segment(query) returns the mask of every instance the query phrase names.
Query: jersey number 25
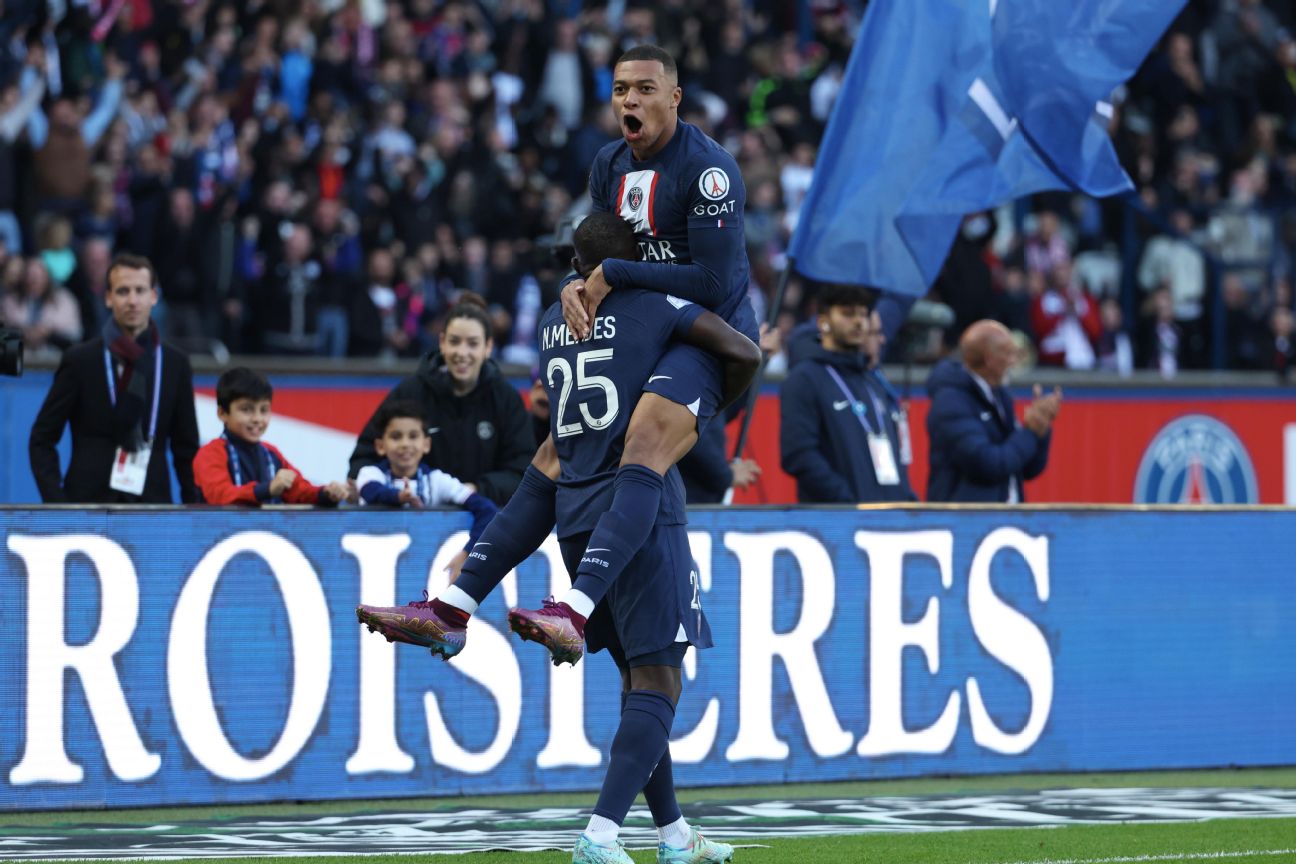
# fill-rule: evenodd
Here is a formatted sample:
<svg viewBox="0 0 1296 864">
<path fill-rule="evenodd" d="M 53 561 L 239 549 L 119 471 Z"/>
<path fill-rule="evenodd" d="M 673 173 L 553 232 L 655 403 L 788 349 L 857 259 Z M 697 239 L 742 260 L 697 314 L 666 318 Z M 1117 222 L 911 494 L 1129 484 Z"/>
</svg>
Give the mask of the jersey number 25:
<svg viewBox="0 0 1296 864">
<path fill-rule="evenodd" d="M 596 431 L 607 428 L 615 419 L 619 410 L 619 397 L 614 382 L 607 377 L 590 373 L 587 369 L 587 364 L 613 359 L 613 348 L 582 351 L 577 354 L 575 376 L 570 363 L 563 357 L 554 357 L 549 361 L 546 373 L 550 389 L 560 386 L 555 380 L 555 372 L 561 378 L 561 385 L 556 418 L 556 437 L 561 438 L 579 434 L 585 431 L 585 425 Z M 574 385 L 578 391 L 591 390 L 601 390 L 604 394 L 606 409 L 602 416 L 594 417 L 585 401 L 579 404 L 579 413 L 585 422 L 564 422 L 568 401 Z"/>
</svg>

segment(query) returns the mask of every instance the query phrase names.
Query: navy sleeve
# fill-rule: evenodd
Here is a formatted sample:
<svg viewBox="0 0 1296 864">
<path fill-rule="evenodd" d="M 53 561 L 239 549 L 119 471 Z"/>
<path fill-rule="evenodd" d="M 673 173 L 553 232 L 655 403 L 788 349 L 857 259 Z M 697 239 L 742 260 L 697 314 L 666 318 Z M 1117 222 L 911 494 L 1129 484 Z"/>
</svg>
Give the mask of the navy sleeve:
<svg viewBox="0 0 1296 864">
<path fill-rule="evenodd" d="M 497 505 L 480 493 L 473 493 L 465 501 L 463 506 L 472 516 L 472 522 L 467 543 L 464 548 L 469 550 L 474 546 L 498 511 Z"/>
<path fill-rule="evenodd" d="M 1039 476 L 1044 470 L 1047 464 L 1051 440 L 1051 429 L 1040 442 L 1035 456 L 1026 465 L 1023 471 L 1024 480 L 1031 480 Z"/>
<path fill-rule="evenodd" d="M 788 375 L 780 390 L 780 458 L 782 470 L 796 478 L 799 493 L 806 494 L 811 502 L 854 502 L 851 490 L 823 455 L 820 439 L 820 411 L 815 398 L 815 388 L 806 371 L 807 366 L 801 366 Z"/>
<path fill-rule="evenodd" d="M 674 321 L 674 326 L 672 330 L 672 336 L 676 338 L 688 332 L 700 315 L 706 310 L 701 306 L 695 303 L 689 303 L 678 308 Z"/>
<path fill-rule="evenodd" d="M 745 206 L 745 190 L 736 162 L 724 151 L 708 151 L 703 159 L 695 159 L 686 175 L 689 179 L 686 189 L 687 227 L 690 263 L 636 262 L 610 259 L 604 262 L 603 271 L 608 283 L 615 288 L 637 288 L 669 294 L 698 303 L 710 309 L 720 306 L 734 290 L 733 282 L 745 249 L 742 216 Z"/>
<path fill-rule="evenodd" d="M 380 505 L 397 507 L 401 506 L 399 495 L 400 491 L 378 481 L 371 481 L 363 486 L 359 491 L 359 497 L 369 505 Z"/>
<path fill-rule="evenodd" d="M 977 483 L 989 485 L 1006 481 L 1009 477 L 1023 474 L 1025 466 L 1033 460 L 1041 450 L 1041 440 L 1030 429 L 1018 428 L 1003 442 L 992 441 L 986 424 L 979 419 L 982 407 L 968 396 L 950 389 L 941 389 L 932 399 L 928 424 L 934 434 L 929 446 L 942 449 L 956 466 Z"/>
</svg>

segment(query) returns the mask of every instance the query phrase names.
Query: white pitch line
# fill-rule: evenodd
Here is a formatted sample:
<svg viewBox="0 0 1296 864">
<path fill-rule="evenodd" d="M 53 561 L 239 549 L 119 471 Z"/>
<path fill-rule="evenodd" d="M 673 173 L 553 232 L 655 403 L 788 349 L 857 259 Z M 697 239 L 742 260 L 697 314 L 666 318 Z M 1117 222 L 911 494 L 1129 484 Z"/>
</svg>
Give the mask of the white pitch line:
<svg viewBox="0 0 1296 864">
<path fill-rule="evenodd" d="M 1147 862 L 1212 861 L 1257 856 L 1296 855 L 1296 848 L 1285 849 L 1207 852 L 1199 853 L 1182 853 L 1094 858 L 1046 859 L 1038 859 L 1009 862 L 1005 864 L 1141 864 Z"/>
</svg>

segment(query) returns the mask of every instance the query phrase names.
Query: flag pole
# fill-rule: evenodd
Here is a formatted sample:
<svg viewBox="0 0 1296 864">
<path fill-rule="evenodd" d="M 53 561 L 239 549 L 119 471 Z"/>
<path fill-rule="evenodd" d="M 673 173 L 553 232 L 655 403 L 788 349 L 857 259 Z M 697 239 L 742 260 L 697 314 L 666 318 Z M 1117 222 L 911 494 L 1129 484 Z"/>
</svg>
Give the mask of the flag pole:
<svg viewBox="0 0 1296 864">
<path fill-rule="evenodd" d="M 741 459 L 744 451 L 766 367 L 768 358 L 762 350 L 761 362 L 749 388 L 741 424 L 732 459 Z M 767 312 L 767 324 L 771 329 L 775 327 L 790 275 L 794 268 L 794 260 L 788 255 L 774 295 Z"/>
</svg>

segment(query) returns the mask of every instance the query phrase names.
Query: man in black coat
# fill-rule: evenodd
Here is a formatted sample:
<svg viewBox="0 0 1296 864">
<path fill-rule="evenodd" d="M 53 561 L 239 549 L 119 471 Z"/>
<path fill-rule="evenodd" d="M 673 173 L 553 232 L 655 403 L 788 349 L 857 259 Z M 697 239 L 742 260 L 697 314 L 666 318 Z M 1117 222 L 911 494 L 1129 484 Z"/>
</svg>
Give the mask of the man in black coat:
<svg viewBox="0 0 1296 864">
<path fill-rule="evenodd" d="M 1015 503 L 1024 501 L 1024 481 L 1037 477 L 1046 467 L 1053 423 L 1060 408 L 1062 395 L 1059 387 L 1045 397 L 1037 385 L 1034 400 L 1024 409 L 1022 423 L 1017 421 L 1011 396 L 1003 385 L 1008 370 L 1017 360 L 1019 351 L 1008 329 L 998 322 L 983 319 L 970 325 L 959 342 L 963 363 L 947 360 L 935 366 L 926 384 L 932 401 L 927 419 L 930 468 L 927 496 L 928 502 Z"/>
<path fill-rule="evenodd" d="M 908 449 L 901 444 L 899 408 L 877 378 L 869 372 L 870 358 L 865 349 L 872 325 L 873 292 L 857 286 L 829 285 L 820 292 L 818 323 L 820 342 L 806 348 L 806 358 L 791 369 L 782 386 L 780 398 L 780 448 L 782 469 L 795 478 L 800 503 L 850 503 L 910 501 L 915 499 L 902 455 Z"/>
<path fill-rule="evenodd" d="M 512 495 L 535 452 L 531 422 L 518 392 L 502 375 L 495 360 L 486 359 L 474 389 L 459 395 L 440 351 L 431 351 L 423 358 L 415 374 L 399 382 L 382 403 L 398 400 L 412 400 L 423 406 L 432 448 L 422 461 L 476 487 L 477 491 L 502 507 Z M 354 479 L 361 467 L 379 462 L 373 441 L 380 433 L 375 424 L 376 411 L 359 437 L 350 461 L 349 478 Z"/>
<path fill-rule="evenodd" d="M 150 313 L 158 301 L 154 270 L 146 257 L 122 254 L 110 264 L 105 302 L 110 314 L 101 336 L 75 346 L 65 352 L 29 437 L 29 457 L 34 477 L 44 503 L 173 503 L 165 448 L 170 447 L 183 503 L 196 501 L 192 463 L 199 446 L 190 361 L 182 352 L 162 340 Z M 61 474 L 57 447 L 65 426 L 71 427 L 72 453 L 66 476 Z"/>
</svg>

